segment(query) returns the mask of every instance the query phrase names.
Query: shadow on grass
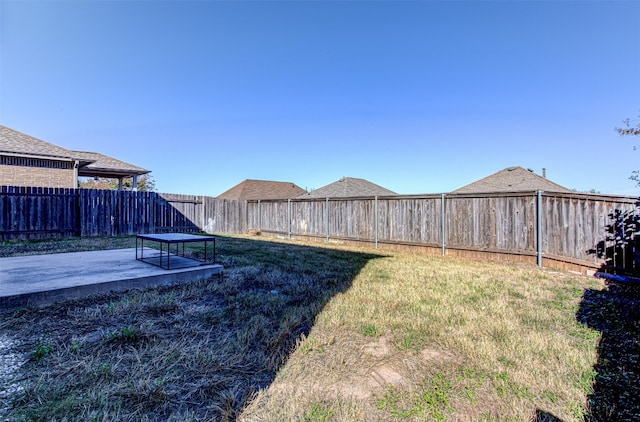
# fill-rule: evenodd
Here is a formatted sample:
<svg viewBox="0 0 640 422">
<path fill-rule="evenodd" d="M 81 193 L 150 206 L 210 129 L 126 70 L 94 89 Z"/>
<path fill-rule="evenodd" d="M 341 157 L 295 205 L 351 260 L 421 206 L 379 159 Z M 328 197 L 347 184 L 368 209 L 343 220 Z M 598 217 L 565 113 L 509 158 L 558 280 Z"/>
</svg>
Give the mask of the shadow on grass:
<svg viewBox="0 0 640 422">
<path fill-rule="evenodd" d="M 354 279 L 369 260 L 383 256 L 335 248 L 313 247 L 290 243 L 220 236 L 218 243 L 218 259 L 225 267 L 225 277 L 192 284 L 97 296 L 38 309 L 24 309 L 17 311 L 0 311 L 0 335 L 13 340 L 17 346 L 0 352 L 0 363 L 4 354 L 22 355 L 21 365 L 12 378 L 21 380 L 20 387 L 0 392 L 0 419 L 33 420 L 235 420 L 249 400 L 259 391 L 268 387 L 299 342 L 308 336 L 317 316 L 332 297 L 349 289 Z"/>
<path fill-rule="evenodd" d="M 593 421 L 625 421 L 638 420 L 640 413 L 640 290 L 639 286 L 610 283 L 605 290 L 586 290 L 576 317 L 578 321 L 601 332 L 601 338 L 598 347 L 598 360 L 594 367 L 595 379 L 592 392 L 588 397 L 588 412 L 584 420 Z"/>
<path fill-rule="evenodd" d="M 531 422 L 563 422 L 562 419 L 561 419 L 550 413 L 537 409 L 535 415 L 532 420 Z"/>
</svg>

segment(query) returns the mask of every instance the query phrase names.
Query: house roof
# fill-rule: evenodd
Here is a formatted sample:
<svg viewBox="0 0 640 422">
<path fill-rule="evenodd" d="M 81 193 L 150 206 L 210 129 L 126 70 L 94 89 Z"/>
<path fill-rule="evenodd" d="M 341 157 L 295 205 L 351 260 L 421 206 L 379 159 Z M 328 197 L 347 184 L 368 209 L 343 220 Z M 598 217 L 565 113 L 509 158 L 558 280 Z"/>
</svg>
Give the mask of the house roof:
<svg viewBox="0 0 640 422">
<path fill-rule="evenodd" d="M 533 172 L 532 170 L 517 166 L 504 169 L 470 184 L 464 186 L 451 192 L 454 193 L 477 193 L 500 192 L 540 191 L 565 192 L 572 192 L 571 190 Z"/>
<path fill-rule="evenodd" d="M 149 173 L 149 170 L 136 166 L 96 152 L 76 151 L 71 151 L 75 157 L 91 161 L 91 163 L 78 169 L 78 176 L 98 176 L 116 178 L 126 176 L 140 175 Z"/>
<path fill-rule="evenodd" d="M 48 159 L 79 162 L 78 176 L 117 178 L 145 174 L 151 171 L 99 153 L 69 150 L 7 127 L 0 125 L 0 155 L 7 155 L 32 158 Z"/>
<path fill-rule="evenodd" d="M 289 199 L 297 197 L 306 191 L 293 183 L 289 182 L 285 182 L 258 180 L 247 179 L 216 197 L 220 199 L 243 200 L 256 200 L 279 199 Z"/>
<path fill-rule="evenodd" d="M 72 152 L 53 144 L 4 126 L 0 125 L 0 153 L 10 155 L 37 158 L 72 160 Z"/>
<path fill-rule="evenodd" d="M 348 177 L 344 177 L 335 182 L 307 193 L 298 196 L 302 199 L 317 198 L 334 198 L 351 197 L 374 196 L 384 196 L 397 195 L 396 193 L 383 187 L 373 183 L 365 179 Z"/>
</svg>

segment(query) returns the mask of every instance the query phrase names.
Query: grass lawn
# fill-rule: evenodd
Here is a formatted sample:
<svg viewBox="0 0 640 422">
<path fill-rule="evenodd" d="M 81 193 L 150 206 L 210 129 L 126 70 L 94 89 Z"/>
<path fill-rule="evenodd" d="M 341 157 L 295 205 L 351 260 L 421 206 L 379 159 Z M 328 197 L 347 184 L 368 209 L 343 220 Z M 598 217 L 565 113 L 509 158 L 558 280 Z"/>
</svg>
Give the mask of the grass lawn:
<svg viewBox="0 0 640 422">
<path fill-rule="evenodd" d="M 223 236 L 218 241 L 218 258 L 225 267 L 224 278 L 177 286 L 102 295 L 37 309 L 0 310 L 0 420 L 131 420 L 354 421 L 473 420 L 629 420 L 640 415 L 639 323 L 640 301 L 634 290 L 606 287 L 597 279 L 529 266 L 486 263 L 446 257 L 241 236 Z M 67 240 L 0 244 L 0 256 L 134 246 L 134 238 Z"/>
</svg>

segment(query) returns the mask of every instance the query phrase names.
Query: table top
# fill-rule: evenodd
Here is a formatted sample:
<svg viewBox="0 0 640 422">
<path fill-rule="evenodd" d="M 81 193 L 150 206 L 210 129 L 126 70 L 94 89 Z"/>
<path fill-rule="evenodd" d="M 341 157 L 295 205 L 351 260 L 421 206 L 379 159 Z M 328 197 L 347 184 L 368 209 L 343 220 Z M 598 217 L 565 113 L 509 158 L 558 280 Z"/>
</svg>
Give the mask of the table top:
<svg viewBox="0 0 640 422">
<path fill-rule="evenodd" d="M 162 242 L 169 243 L 197 242 L 210 241 L 216 240 L 214 236 L 198 235 L 187 234 L 179 233 L 165 233 L 163 234 L 138 234 L 137 237 L 143 239 Z"/>
</svg>

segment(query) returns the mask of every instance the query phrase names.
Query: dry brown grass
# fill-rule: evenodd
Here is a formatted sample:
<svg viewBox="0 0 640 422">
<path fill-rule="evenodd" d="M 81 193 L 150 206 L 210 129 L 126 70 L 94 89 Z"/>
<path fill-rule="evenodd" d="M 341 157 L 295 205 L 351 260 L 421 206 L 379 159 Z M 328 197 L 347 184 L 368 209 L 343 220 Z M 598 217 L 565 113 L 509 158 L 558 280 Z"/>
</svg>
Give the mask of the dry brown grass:
<svg viewBox="0 0 640 422">
<path fill-rule="evenodd" d="M 313 404 L 322 403 L 336 420 L 415 420 L 434 419 L 461 420 L 530 420 L 541 410 L 566 420 L 582 420 L 599 333 L 577 324 L 575 316 L 585 287 L 600 288 L 599 283 L 593 279 L 530 267 L 471 262 L 449 258 L 436 258 L 406 253 L 395 253 L 388 257 L 368 262 L 348 291 L 333 298 L 318 317 L 309 337 L 301 342 L 272 385 L 251 404 L 243 416 L 247 420 L 293 420 L 304 415 Z"/>
<path fill-rule="evenodd" d="M 226 237 L 220 240 L 220 258 L 225 266 L 225 280 L 96 297 L 40 309 L 3 312 L 0 333 L 15 342 L 7 349 L 24 357 L 17 375 L 22 389 L 11 395 L 4 416 L 12 420 L 217 420 L 273 421 L 460 420 L 530 420 L 539 415 L 553 415 L 566 421 L 582 419 L 593 382 L 599 333 L 575 320 L 585 289 L 598 292 L 604 287 L 594 279 L 527 266 L 483 263 L 402 252 L 390 253 L 339 246 L 309 245 L 296 242 L 259 240 L 246 237 Z"/>
</svg>

